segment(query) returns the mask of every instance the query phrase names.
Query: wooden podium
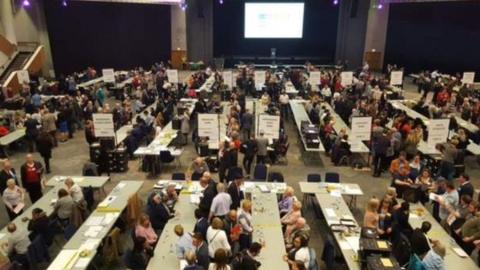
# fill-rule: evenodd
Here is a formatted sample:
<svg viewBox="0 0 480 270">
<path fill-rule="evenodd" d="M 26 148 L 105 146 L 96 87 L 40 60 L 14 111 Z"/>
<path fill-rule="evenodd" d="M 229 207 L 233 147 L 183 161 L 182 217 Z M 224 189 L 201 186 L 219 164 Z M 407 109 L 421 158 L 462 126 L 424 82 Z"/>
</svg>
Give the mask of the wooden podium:
<svg viewBox="0 0 480 270">
<path fill-rule="evenodd" d="M 186 50 L 172 50 L 171 53 L 171 59 L 172 67 L 175 69 L 182 69 L 182 66 L 185 61 L 186 63 Z"/>
<path fill-rule="evenodd" d="M 375 70 L 382 70 L 382 53 L 377 51 L 369 51 L 364 53 L 364 61 L 368 62 L 370 69 Z"/>
</svg>

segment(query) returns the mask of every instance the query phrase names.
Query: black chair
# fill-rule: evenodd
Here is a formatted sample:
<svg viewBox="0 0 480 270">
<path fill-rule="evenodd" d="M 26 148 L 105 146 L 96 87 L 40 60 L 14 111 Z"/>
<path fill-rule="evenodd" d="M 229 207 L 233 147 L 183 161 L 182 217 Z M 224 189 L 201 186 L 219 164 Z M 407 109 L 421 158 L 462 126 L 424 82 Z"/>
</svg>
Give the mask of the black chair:
<svg viewBox="0 0 480 270">
<path fill-rule="evenodd" d="M 267 169 L 266 165 L 262 164 L 256 164 L 254 170 L 253 179 L 251 180 L 256 181 L 266 181 L 267 179 Z"/>
<path fill-rule="evenodd" d="M 278 172 L 270 172 L 268 175 L 268 181 L 271 182 L 275 182 L 284 183 L 284 178 L 282 173 Z"/>
<path fill-rule="evenodd" d="M 184 173 L 173 173 L 172 176 L 172 180 L 185 180 L 185 178 L 186 178 Z"/>
<path fill-rule="evenodd" d="M 197 180 L 201 180 L 199 179 L 203 176 L 202 175 L 201 173 L 194 172 L 193 174 L 192 172 L 191 180 L 195 181 Z"/>
<path fill-rule="evenodd" d="M 173 162 L 175 159 L 175 157 L 171 155 L 170 151 L 160 151 L 160 153 L 159 157 L 161 162 L 164 163 L 168 163 L 166 164 Z"/>
<path fill-rule="evenodd" d="M 94 198 L 94 191 L 92 186 L 87 186 L 89 187 L 84 187 L 82 190 L 84 197 L 85 200 L 87 204 L 87 209 L 90 211 L 92 211 L 95 201 Z"/>
<path fill-rule="evenodd" d="M 319 174 L 308 174 L 307 177 L 307 182 L 321 182 L 321 175 Z"/>
<path fill-rule="evenodd" d="M 327 172 L 325 175 L 325 182 L 330 183 L 338 183 L 340 182 L 340 178 L 338 173 L 334 172 Z"/>
</svg>

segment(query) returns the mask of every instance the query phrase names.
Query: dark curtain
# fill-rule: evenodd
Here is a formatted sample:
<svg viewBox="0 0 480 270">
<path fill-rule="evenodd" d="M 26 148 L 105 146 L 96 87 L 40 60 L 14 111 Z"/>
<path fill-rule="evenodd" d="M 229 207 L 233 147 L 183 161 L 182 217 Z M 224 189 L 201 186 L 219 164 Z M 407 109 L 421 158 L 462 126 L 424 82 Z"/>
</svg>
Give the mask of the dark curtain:
<svg viewBox="0 0 480 270">
<path fill-rule="evenodd" d="M 88 66 L 92 66 L 100 70 L 104 68 L 127 69 L 139 66 L 149 67 L 153 63 L 170 59 L 171 49 L 171 36 L 170 5 L 113 3 L 68 1 L 68 7 L 63 7 L 58 0 L 44 0 L 45 11 L 54 65 L 57 74 L 67 74 L 84 69 Z"/>
<path fill-rule="evenodd" d="M 480 24 L 478 20 L 480 13 L 480 1 L 456 1 L 454 2 L 407 3 L 390 4 L 390 8 L 385 59 L 385 64 L 394 63 L 406 68 L 408 72 L 417 72 L 425 69 L 430 70 L 437 69 L 441 71 L 451 73 L 467 71 L 475 71 L 480 74 L 480 55 L 479 51 L 480 37 Z"/>
</svg>

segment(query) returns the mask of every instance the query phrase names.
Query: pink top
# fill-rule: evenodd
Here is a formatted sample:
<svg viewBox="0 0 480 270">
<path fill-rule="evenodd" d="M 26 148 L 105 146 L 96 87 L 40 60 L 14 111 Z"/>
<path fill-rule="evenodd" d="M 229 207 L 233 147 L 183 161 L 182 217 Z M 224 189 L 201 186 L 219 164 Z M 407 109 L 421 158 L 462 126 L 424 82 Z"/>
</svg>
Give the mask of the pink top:
<svg viewBox="0 0 480 270">
<path fill-rule="evenodd" d="M 158 237 L 157 235 L 150 224 L 147 228 L 144 227 L 140 225 L 137 225 L 135 230 L 135 234 L 137 237 L 140 236 L 145 238 L 148 244 L 155 244 L 156 240 L 157 242 Z"/>
<path fill-rule="evenodd" d="M 286 225 L 285 237 L 288 238 L 290 235 L 291 231 L 295 228 L 295 224 L 297 221 L 301 216 L 301 212 L 300 210 L 294 211 L 292 208 L 286 215 L 281 218 L 281 223 Z"/>
</svg>

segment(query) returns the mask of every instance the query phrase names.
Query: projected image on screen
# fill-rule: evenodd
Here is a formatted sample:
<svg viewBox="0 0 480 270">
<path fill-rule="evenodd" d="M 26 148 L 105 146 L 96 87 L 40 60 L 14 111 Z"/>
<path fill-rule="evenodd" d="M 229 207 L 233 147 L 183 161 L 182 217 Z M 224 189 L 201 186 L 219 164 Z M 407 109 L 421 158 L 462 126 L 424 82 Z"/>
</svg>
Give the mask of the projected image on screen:
<svg viewBox="0 0 480 270">
<path fill-rule="evenodd" d="M 245 38 L 302 38 L 303 28 L 304 3 L 245 3 Z"/>
</svg>

